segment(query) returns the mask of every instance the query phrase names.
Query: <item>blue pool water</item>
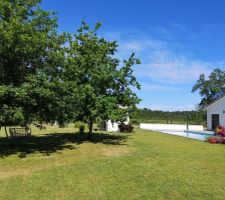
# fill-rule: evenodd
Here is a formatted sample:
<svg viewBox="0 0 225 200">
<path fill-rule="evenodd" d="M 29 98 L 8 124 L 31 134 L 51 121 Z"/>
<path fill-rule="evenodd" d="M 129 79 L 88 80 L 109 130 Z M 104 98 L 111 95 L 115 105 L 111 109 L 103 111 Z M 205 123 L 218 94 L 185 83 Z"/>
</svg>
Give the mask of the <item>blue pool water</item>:
<svg viewBox="0 0 225 200">
<path fill-rule="evenodd" d="M 206 138 L 212 136 L 213 136 L 213 132 L 205 131 L 174 131 L 170 130 L 166 131 L 167 130 L 163 131 L 159 131 L 161 132 L 173 135 L 181 136 L 184 137 L 198 140 L 205 141 Z"/>
</svg>

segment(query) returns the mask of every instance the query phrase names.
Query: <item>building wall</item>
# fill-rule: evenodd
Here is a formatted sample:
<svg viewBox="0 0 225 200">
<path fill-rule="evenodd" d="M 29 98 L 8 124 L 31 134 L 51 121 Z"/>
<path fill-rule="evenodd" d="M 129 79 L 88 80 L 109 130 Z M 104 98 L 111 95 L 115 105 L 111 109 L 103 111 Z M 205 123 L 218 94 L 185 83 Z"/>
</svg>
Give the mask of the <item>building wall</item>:
<svg viewBox="0 0 225 200">
<path fill-rule="evenodd" d="M 110 120 L 109 119 L 106 123 L 106 131 L 113 132 L 117 132 L 119 129 L 118 125 L 120 125 L 116 122 L 113 122 Z"/>
<path fill-rule="evenodd" d="M 119 126 L 118 128 L 119 124 L 118 122 L 113 122 L 110 120 L 108 120 L 105 125 L 105 130 L 109 132 L 118 132 L 119 130 Z M 129 117 L 127 117 L 127 120 L 123 123 L 128 124 L 130 120 L 129 121 Z"/>
<path fill-rule="evenodd" d="M 212 114 L 219 114 L 219 123 L 221 126 L 225 126 L 225 97 L 224 97 L 220 99 L 214 103 L 210 105 L 207 109 L 207 128 L 208 130 L 212 130 Z"/>
</svg>

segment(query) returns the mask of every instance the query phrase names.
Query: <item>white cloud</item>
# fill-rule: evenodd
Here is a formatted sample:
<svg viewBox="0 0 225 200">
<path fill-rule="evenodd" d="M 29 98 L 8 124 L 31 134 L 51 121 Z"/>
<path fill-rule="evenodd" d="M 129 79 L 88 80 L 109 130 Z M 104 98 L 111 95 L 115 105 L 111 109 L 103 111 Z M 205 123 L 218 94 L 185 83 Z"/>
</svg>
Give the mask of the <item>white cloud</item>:
<svg viewBox="0 0 225 200">
<path fill-rule="evenodd" d="M 162 49 L 166 47 L 167 43 L 163 41 L 155 39 L 150 38 L 146 38 L 142 36 L 141 35 L 139 39 L 138 37 L 134 40 L 133 38 L 132 40 L 126 39 L 121 38 L 118 42 L 119 46 L 119 51 L 126 51 L 130 52 L 135 51 L 141 51 L 142 53 L 148 51 L 152 52 L 158 49 Z"/>
<path fill-rule="evenodd" d="M 123 46 L 120 46 L 120 51 L 124 50 L 137 51 L 141 51 L 142 47 L 142 44 L 137 41 L 128 41 L 130 42 L 126 42 L 121 45 Z"/>
<path fill-rule="evenodd" d="M 164 32 L 164 39 L 158 39 L 161 37 L 154 36 L 150 34 L 148 35 L 137 30 L 126 32 L 118 32 L 114 31 L 106 33 L 105 34 L 106 37 L 111 40 L 117 40 L 119 45 L 118 52 L 116 56 L 120 58 L 126 58 L 133 52 L 135 52 L 137 57 L 141 59 L 142 63 L 141 65 L 136 66 L 134 71 L 139 80 L 145 79 L 149 79 L 149 83 L 150 82 L 155 84 L 150 85 L 142 85 L 143 90 L 156 91 L 178 91 L 184 85 L 190 85 L 190 91 L 193 84 L 198 80 L 199 76 L 203 73 L 209 75 L 213 68 L 218 67 L 224 64 L 224 61 L 220 62 L 208 62 L 195 58 L 197 57 L 187 50 L 186 50 L 184 45 L 176 42 L 172 42 L 168 39 L 165 38 L 167 34 L 166 29 L 159 29 Z M 185 32 L 185 28 L 176 24 L 176 28 L 177 27 Z"/>
<path fill-rule="evenodd" d="M 211 63 L 195 60 L 189 59 L 184 56 L 175 55 L 170 52 L 164 51 L 156 51 L 158 52 L 153 52 L 152 57 L 153 58 L 147 59 L 146 59 L 142 66 L 136 71 L 137 75 L 143 77 L 148 77 L 155 81 L 172 84 L 183 83 L 183 84 L 196 82 L 197 78 L 198 80 L 199 75 L 203 73 L 207 75 L 209 74 L 211 70 L 210 67 L 214 65 Z"/>
<path fill-rule="evenodd" d="M 141 59 L 142 64 L 134 67 L 134 72 L 142 86 L 142 90 L 138 92 L 144 97 L 139 106 L 142 107 L 147 107 L 156 110 L 175 111 L 190 110 L 194 110 L 199 101 L 199 98 L 192 98 L 191 93 L 191 89 L 194 84 L 202 73 L 209 75 L 213 68 L 220 67 L 224 67 L 225 61 L 209 62 L 199 59 L 192 51 L 190 52 L 185 44 L 177 42 L 177 40 L 170 39 L 173 33 L 164 29 L 157 30 L 164 37 L 156 37 L 158 36 L 139 32 L 137 30 L 126 32 L 111 32 L 105 34 L 106 38 L 113 40 L 117 40 L 119 47 L 116 56 L 121 59 L 127 58 L 130 54 L 134 52 L 136 53 L 136 57 Z M 161 95 L 157 96 L 159 92 L 170 92 L 174 94 L 178 92 L 182 101 L 178 101 L 169 97 L 169 102 L 165 100 Z M 190 40 L 195 38 L 181 26 L 179 29 L 178 33 L 186 32 L 185 38 L 186 36 Z M 148 100 L 153 96 L 152 102 Z M 177 38 L 183 35 L 178 34 Z M 178 28 L 179 24 L 174 26 Z"/>
<path fill-rule="evenodd" d="M 167 92 L 167 91 L 171 92 L 176 91 L 182 91 L 180 88 L 168 86 L 156 84 L 153 84 L 141 83 L 141 87 L 142 91 L 158 91 L 156 92 L 161 91 Z"/>
<path fill-rule="evenodd" d="M 167 41 L 161 40 L 139 33 L 135 37 L 133 36 L 130 38 L 125 34 L 112 32 L 107 34 L 112 39 L 113 35 L 118 42 L 119 46 L 117 56 L 120 58 L 128 57 L 132 52 L 136 53 L 137 57 L 141 59 L 142 63 L 141 65 L 135 68 L 135 73 L 139 78 L 143 77 L 147 77 L 154 81 L 158 83 L 181 84 L 188 84 L 196 82 L 202 72 L 207 75 L 211 72 L 212 68 L 218 66 L 220 63 L 215 63 L 199 60 L 190 55 L 191 53 L 184 50 L 181 52 L 179 44 L 174 43 L 170 43 Z"/>
</svg>

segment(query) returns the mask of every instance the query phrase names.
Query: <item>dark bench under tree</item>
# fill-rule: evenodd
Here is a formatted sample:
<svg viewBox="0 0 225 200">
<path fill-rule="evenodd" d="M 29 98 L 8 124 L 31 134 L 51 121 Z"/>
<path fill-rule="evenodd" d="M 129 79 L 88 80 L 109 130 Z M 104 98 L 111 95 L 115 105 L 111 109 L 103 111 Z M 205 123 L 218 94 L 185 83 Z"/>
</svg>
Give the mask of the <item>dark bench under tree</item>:
<svg viewBox="0 0 225 200">
<path fill-rule="evenodd" d="M 28 127 L 24 127 L 26 128 L 9 128 L 10 137 L 15 137 L 26 136 L 30 136 L 31 134 L 31 129 Z"/>
</svg>

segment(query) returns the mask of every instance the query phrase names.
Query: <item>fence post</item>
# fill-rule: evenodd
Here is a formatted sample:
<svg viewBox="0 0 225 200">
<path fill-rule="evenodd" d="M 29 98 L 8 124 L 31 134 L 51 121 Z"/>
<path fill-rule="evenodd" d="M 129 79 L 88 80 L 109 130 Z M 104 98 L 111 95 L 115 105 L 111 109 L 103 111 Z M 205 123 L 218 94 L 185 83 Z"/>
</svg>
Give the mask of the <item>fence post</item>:
<svg viewBox="0 0 225 200">
<path fill-rule="evenodd" d="M 190 114 L 188 114 L 187 117 L 187 130 L 189 130 L 189 122 Z"/>
</svg>

